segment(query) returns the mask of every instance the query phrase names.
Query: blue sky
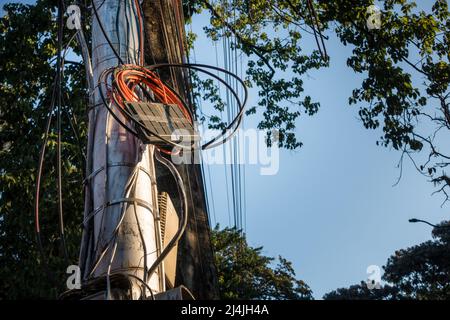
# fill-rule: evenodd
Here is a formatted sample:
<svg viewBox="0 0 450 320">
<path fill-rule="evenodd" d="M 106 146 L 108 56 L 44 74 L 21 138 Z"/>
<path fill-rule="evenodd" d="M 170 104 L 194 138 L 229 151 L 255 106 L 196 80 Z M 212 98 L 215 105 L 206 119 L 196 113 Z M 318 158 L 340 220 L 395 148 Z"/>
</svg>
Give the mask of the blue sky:
<svg viewBox="0 0 450 320">
<path fill-rule="evenodd" d="M 316 298 L 333 289 L 358 283 L 367 277 L 366 268 L 370 265 L 384 265 L 387 259 L 395 250 L 417 244 L 430 238 L 430 228 L 424 225 L 407 223 L 410 217 L 424 218 L 432 222 L 438 222 L 448 218 L 448 206 L 441 207 L 442 199 L 440 195 L 431 196 L 434 187 L 417 173 L 409 162 L 405 162 L 402 179 L 398 185 L 393 187 L 399 173 L 396 167 L 400 154 L 394 150 L 378 147 L 375 142 L 382 132 L 365 130 L 358 119 L 357 108 L 348 106 L 347 101 L 353 88 L 359 87 L 361 76 L 353 73 L 346 65 L 346 60 L 352 48 L 342 46 L 330 33 L 331 38 L 326 44 L 331 60 L 331 67 L 309 73 L 309 77 L 304 79 L 306 93 L 321 103 L 320 112 L 313 117 L 301 116 L 297 122 L 296 131 L 304 146 L 296 151 L 282 151 L 280 157 L 280 170 L 276 176 L 260 176 L 258 166 L 246 166 L 246 232 L 250 245 L 264 246 L 264 253 L 271 256 L 281 255 L 292 261 L 298 277 L 306 281 L 312 289 Z M 212 219 L 212 224 L 228 225 L 228 214 L 223 166 L 214 165 L 209 170 L 212 186 L 208 193 L 214 197 L 215 215 Z M 212 44 L 200 32 L 203 25 L 208 24 L 208 16 L 198 16 L 193 19 L 193 30 L 199 32 L 199 39 L 196 44 L 196 62 L 215 64 Z M 259 117 L 255 116 L 246 119 L 246 128 L 255 127 Z M 305 41 L 305 47 L 311 47 L 315 44 L 310 39 Z M 256 94 L 250 90 L 251 101 L 255 102 Z M 8 1 L 0 0 L 1 5 Z"/>
</svg>

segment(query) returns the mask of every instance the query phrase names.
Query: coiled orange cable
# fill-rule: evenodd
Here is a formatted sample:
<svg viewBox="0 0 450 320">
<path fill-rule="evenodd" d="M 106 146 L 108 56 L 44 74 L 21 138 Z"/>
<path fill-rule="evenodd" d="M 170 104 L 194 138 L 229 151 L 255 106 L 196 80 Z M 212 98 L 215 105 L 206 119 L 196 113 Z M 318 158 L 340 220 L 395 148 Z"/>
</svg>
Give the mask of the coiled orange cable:
<svg viewBox="0 0 450 320">
<path fill-rule="evenodd" d="M 141 102 L 142 100 L 143 91 L 151 92 L 156 100 L 162 103 L 169 104 L 174 104 L 178 106 L 187 120 L 193 124 L 193 120 L 191 114 L 175 92 L 170 87 L 166 86 L 156 73 L 149 70 L 144 67 L 130 64 L 126 64 L 116 69 L 113 74 L 113 78 L 111 90 L 109 94 L 120 108 L 126 110 L 126 102 Z M 159 148 L 163 153 L 172 154 L 170 151 Z"/>
</svg>

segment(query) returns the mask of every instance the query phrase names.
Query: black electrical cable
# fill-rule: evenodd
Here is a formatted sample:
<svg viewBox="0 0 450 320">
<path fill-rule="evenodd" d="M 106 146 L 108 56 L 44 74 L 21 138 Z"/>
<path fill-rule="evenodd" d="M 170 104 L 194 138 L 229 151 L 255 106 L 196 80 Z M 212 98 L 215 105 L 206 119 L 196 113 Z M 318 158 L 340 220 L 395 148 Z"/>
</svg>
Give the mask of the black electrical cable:
<svg viewBox="0 0 450 320">
<path fill-rule="evenodd" d="M 48 138 L 52 119 L 52 115 L 54 111 L 55 102 L 56 98 L 56 78 L 53 84 L 53 90 L 47 119 L 46 128 L 43 141 L 40 152 L 38 164 L 37 176 L 36 180 L 35 203 L 34 205 L 35 209 L 35 226 L 37 242 L 38 249 L 46 272 L 49 279 L 54 283 L 54 278 L 52 277 L 48 267 L 47 260 L 43 246 L 42 241 L 40 226 L 39 210 L 41 181 L 46 148 L 48 142 Z"/>
<path fill-rule="evenodd" d="M 57 82 L 57 97 L 58 101 L 57 116 L 57 176 L 58 204 L 59 220 L 59 224 L 60 238 L 62 243 L 63 253 L 67 264 L 69 262 L 68 253 L 65 239 L 64 224 L 63 210 L 62 189 L 62 174 L 61 143 L 62 145 L 61 136 L 61 117 L 62 95 L 62 85 L 61 81 L 62 75 L 61 65 L 62 59 L 62 53 L 63 31 L 64 24 L 63 23 L 63 0 L 59 0 L 58 5 L 58 45 L 57 68 L 57 75 L 58 73 Z"/>
<path fill-rule="evenodd" d="M 85 153 L 83 149 L 82 143 L 75 127 L 75 126 L 79 124 L 77 123 L 75 115 L 70 113 L 67 107 L 66 100 L 65 102 L 64 95 L 62 101 L 62 102 L 64 106 L 64 110 L 63 110 L 67 117 L 67 119 L 74 135 L 74 137 L 76 141 L 79 152 L 83 161 L 86 161 L 87 158 Z M 69 97 L 66 98 L 70 99 Z"/>
<path fill-rule="evenodd" d="M 43 170 L 44 160 L 46 151 L 46 147 L 48 142 L 51 123 L 55 109 L 55 105 L 57 97 L 58 92 L 57 90 L 60 77 L 62 73 L 57 71 L 51 87 L 53 88 L 51 97 L 46 126 L 45 129 L 43 143 L 40 150 L 37 173 L 36 183 L 35 202 L 34 206 L 35 222 L 35 227 L 37 239 L 37 245 L 45 268 L 52 282 L 56 282 L 55 281 L 54 277 L 50 276 L 47 263 L 47 258 L 42 244 L 42 240 L 40 226 L 39 208 L 40 200 L 40 196 L 41 182 Z M 63 61 L 66 55 L 68 47 L 74 36 L 73 35 L 68 42 L 65 48 L 63 57 L 60 60 L 61 70 L 64 70 L 64 66 Z M 55 60 L 53 58 L 49 63 L 53 62 Z M 55 56 L 58 60 L 59 55 Z M 63 100 L 64 105 L 64 100 L 62 96 L 61 97 Z"/>
<path fill-rule="evenodd" d="M 187 224 L 188 218 L 188 205 L 186 193 L 183 180 L 180 174 L 173 163 L 162 156 L 159 150 L 155 150 L 155 158 L 162 164 L 167 167 L 173 176 L 176 181 L 179 194 L 182 200 L 182 205 L 180 213 L 181 221 L 178 230 L 170 241 L 165 247 L 161 253 L 157 258 L 149 269 L 147 273 L 147 278 L 150 279 L 153 273 L 163 261 L 176 243 L 179 241 L 185 230 Z"/>
<path fill-rule="evenodd" d="M 50 272 L 48 265 L 48 259 L 45 253 L 43 246 L 40 227 L 39 207 L 40 201 L 41 183 L 43 172 L 44 160 L 46 151 L 46 147 L 48 143 L 51 123 L 55 109 L 55 104 L 58 96 L 58 105 L 65 105 L 63 96 L 61 94 L 62 104 L 59 101 L 59 96 L 60 78 L 62 75 L 64 68 L 64 58 L 66 55 L 68 46 L 69 46 L 75 35 L 70 38 L 65 48 L 64 54 L 57 63 L 57 70 L 55 78 L 52 85 L 53 88 L 46 127 L 45 129 L 43 143 L 41 147 L 38 164 L 36 183 L 35 202 L 34 206 L 35 208 L 35 225 L 38 249 L 46 272 L 49 280 L 56 285 L 56 280 Z M 60 230 L 62 245 L 66 259 L 67 248 L 65 244 L 64 231 L 64 223 L 61 214 L 60 216 Z M 61 119 L 61 109 L 59 109 L 59 122 Z M 60 189 L 61 184 L 58 179 L 57 185 Z M 60 133 L 60 125 L 57 124 L 57 128 Z M 60 69 L 58 73 L 58 65 L 60 65 Z M 59 54 L 55 57 L 58 59 L 60 55 Z M 57 212 L 61 213 L 60 207 Z M 60 134 L 58 139 L 60 144 Z M 80 147 L 81 154 L 82 153 L 81 146 Z M 75 130 L 74 134 L 76 135 Z M 74 131 L 74 127 L 72 127 Z M 59 160 L 60 156 L 58 156 Z M 59 28 L 59 21 L 58 26 Z"/>
<path fill-rule="evenodd" d="M 124 64 L 124 62 L 123 60 L 118 53 L 116 49 L 113 45 L 106 32 L 101 21 L 100 17 L 99 17 L 97 9 L 95 5 L 94 0 L 91 0 L 92 5 L 95 17 L 101 30 L 101 31 L 109 45 L 112 50 L 114 54 L 117 58 L 119 60 L 120 64 Z"/>
</svg>

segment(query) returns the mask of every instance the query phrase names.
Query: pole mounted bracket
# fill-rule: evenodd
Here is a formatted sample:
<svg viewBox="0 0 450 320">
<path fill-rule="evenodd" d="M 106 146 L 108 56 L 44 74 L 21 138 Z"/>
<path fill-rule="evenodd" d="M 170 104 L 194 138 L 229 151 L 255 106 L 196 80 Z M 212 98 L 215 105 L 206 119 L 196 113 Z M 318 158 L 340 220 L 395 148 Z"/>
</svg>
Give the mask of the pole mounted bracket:
<svg viewBox="0 0 450 320">
<path fill-rule="evenodd" d="M 170 104 L 143 102 L 125 102 L 125 105 L 130 113 L 133 115 L 134 120 L 143 125 L 149 132 L 153 132 L 166 140 L 167 140 L 177 143 L 187 142 L 187 147 L 198 140 L 198 135 L 195 131 L 193 125 L 187 117 L 183 113 L 179 106 L 175 104 Z M 167 147 L 169 144 L 155 135 L 150 134 L 145 130 L 139 126 L 136 126 L 136 130 L 141 140 L 146 144 L 153 144 L 157 146 Z"/>
</svg>

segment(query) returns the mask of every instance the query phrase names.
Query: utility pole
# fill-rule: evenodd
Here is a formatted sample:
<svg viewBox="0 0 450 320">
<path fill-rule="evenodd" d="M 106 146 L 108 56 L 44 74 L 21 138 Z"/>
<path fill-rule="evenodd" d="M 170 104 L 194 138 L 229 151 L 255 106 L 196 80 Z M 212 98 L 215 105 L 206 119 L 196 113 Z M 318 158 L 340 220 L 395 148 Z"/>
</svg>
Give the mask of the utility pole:
<svg viewBox="0 0 450 320">
<path fill-rule="evenodd" d="M 92 26 L 92 53 L 93 75 L 95 90 L 91 98 L 89 113 L 87 175 L 85 185 L 85 201 L 84 228 L 80 256 L 80 264 L 83 281 L 88 281 L 93 288 L 100 288 L 97 294 L 92 295 L 89 299 L 119 298 L 134 299 L 164 291 L 163 270 L 159 267 L 144 285 L 141 280 L 146 279 L 144 269 L 152 265 L 161 250 L 161 242 L 157 217 L 158 207 L 154 159 L 154 146 L 142 143 L 111 117 L 99 94 L 98 81 L 101 74 L 105 69 L 119 65 L 118 54 L 124 63 L 139 64 L 138 27 L 135 15 L 137 8 L 137 1 L 131 0 L 120 1 L 114 0 L 93 0 L 92 4 L 97 9 L 93 11 Z M 131 288 L 126 295 L 122 290 L 112 290 L 111 281 L 127 280 Z M 114 280 L 116 274 L 121 274 L 123 278 Z"/>
<path fill-rule="evenodd" d="M 158 206 L 158 190 L 167 192 L 179 211 L 182 203 L 176 186 L 181 181 L 185 190 L 189 215 L 185 231 L 178 245 L 178 261 L 174 286 L 184 285 L 193 292 L 195 297 L 201 299 L 218 299 L 217 278 L 209 236 L 210 228 L 207 212 L 200 164 L 176 166 L 181 177 L 176 183 L 169 171 L 162 166 L 156 167 L 154 161 L 155 147 L 144 144 L 111 116 L 98 88 L 110 85 L 99 80 L 105 70 L 124 64 L 142 65 L 144 43 L 140 21 L 135 17 L 144 15 L 146 38 L 146 59 L 148 64 L 164 62 L 185 63 L 183 10 L 180 0 L 143 0 L 143 13 L 137 0 L 93 0 L 92 37 L 92 75 L 94 89 L 90 97 L 88 137 L 88 156 L 86 170 L 84 227 L 80 255 L 80 263 L 84 285 L 91 293 L 86 299 L 136 299 L 152 297 L 166 290 L 164 263 L 160 263 L 154 273 L 148 278 L 147 269 L 157 261 L 164 248 L 160 213 Z M 189 101 L 189 86 L 186 73 L 181 70 L 160 71 L 161 78 L 172 85 L 185 101 Z M 124 116 L 118 115 L 121 121 L 128 123 Z"/>
<path fill-rule="evenodd" d="M 80 264 L 83 282 L 92 294 L 86 299 L 139 299 L 165 291 L 165 275 L 163 262 L 147 280 L 147 270 L 157 259 L 163 248 L 158 203 L 158 194 L 154 158 L 155 146 L 144 144 L 113 118 L 100 94 L 100 85 L 109 86 L 99 80 L 104 71 L 122 64 L 141 65 L 144 45 L 141 36 L 143 31 L 136 14 L 142 15 L 138 0 L 93 0 L 92 37 L 92 75 L 94 88 L 90 96 L 88 139 L 88 156 L 86 169 L 84 226 L 80 255 Z M 194 213 L 189 219 L 184 237 L 180 242 L 178 251 L 179 263 L 177 269 L 176 285 L 186 285 L 200 298 L 217 298 L 217 283 L 212 253 L 209 241 L 209 227 L 199 165 L 183 165 L 180 171 L 188 198 L 188 210 Z M 156 55 L 158 62 L 184 62 L 182 9 L 180 0 L 160 1 L 144 1 L 146 19 L 153 21 L 154 17 L 160 22 L 159 29 L 150 28 L 147 22 L 145 29 L 150 35 L 146 40 L 154 63 Z M 163 80 L 170 80 L 181 96 L 187 100 L 186 78 L 183 72 L 177 72 L 175 78 L 172 70 L 172 79 L 166 79 L 169 73 L 162 74 Z M 166 172 L 160 168 L 161 175 L 158 181 L 175 200 L 178 195 Z M 151 46 L 161 40 L 157 49 Z M 121 121 L 128 122 L 125 118 L 119 115 Z M 170 16 L 178 18 L 175 22 Z"/>
</svg>

